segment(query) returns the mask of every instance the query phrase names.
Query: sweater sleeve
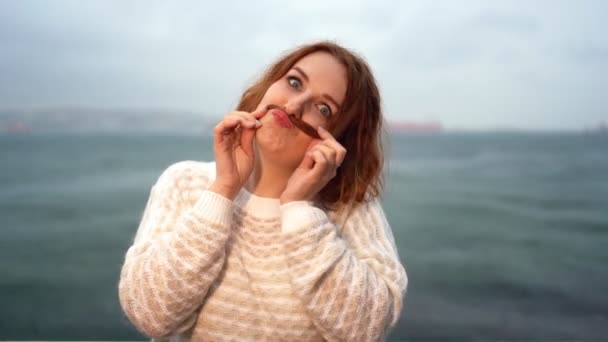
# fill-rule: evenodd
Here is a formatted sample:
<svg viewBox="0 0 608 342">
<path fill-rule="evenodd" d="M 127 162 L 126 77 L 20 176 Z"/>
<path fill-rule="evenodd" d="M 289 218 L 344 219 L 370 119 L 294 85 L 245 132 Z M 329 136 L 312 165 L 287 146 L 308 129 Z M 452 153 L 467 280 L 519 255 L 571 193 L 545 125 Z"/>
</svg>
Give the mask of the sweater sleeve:
<svg viewBox="0 0 608 342">
<path fill-rule="evenodd" d="M 218 194 L 205 190 L 209 182 L 208 176 L 202 174 L 196 167 L 196 162 L 185 161 L 174 164 L 164 171 L 152 188 L 132 246 L 127 251 L 121 273 L 119 284 L 119 298 L 121 306 L 129 319 L 139 331 L 151 337 L 162 337 L 180 334 L 191 328 L 196 321 L 198 310 L 204 300 L 208 290 L 223 266 L 225 255 L 225 244 L 229 236 L 233 207 L 232 201 Z M 185 199 L 195 197 L 189 201 Z"/>
<path fill-rule="evenodd" d="M 397 322 L 400 316 L 408 279 L 404 268 L 400 263 L 392 232 L 378 200 L 375 199 L 355 207 L 344 223 L 341 234 L 338 234 L 338 229 L 329 219 L 325 212 L 307 202 L 293 202 L 283 205 L 281 209 L 284 249 L 294 292 L 301 300 L 314 323 L 328 341 L 375 341 L 384 339 Z"/>
</svg>

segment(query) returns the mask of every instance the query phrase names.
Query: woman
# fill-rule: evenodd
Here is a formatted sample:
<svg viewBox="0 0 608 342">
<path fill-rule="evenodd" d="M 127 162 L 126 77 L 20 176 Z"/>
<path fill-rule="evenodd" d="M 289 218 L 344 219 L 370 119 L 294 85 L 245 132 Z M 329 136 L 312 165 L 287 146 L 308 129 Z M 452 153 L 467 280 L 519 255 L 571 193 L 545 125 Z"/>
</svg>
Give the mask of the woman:
<svg viewBox="0 0 608 342">
<path fill-rule="evenodd" d="M 399 319 L 407 281 L 406 273 L 399 260 L 393 236 L 378 200 L 381 188 L 382 151 L 380 146 L 381 116 L 379 92 L 368 66 L 361 58 L 335 43 L 322 42 L 300 47 L 278 60 L 255 84 L 245 91 L 235 112 L 226 115 L 214 130 L 215 163 L 188 161 L 178 162 L 165 170 L 153 187 L 133 244 L 127 252 L 119 285 L 120 302 L 127 316 L 140 331 L 152 337 L 170 337 L 176 340 L 199 340 L 370 341 L 383 339 Z"/>
</svg>

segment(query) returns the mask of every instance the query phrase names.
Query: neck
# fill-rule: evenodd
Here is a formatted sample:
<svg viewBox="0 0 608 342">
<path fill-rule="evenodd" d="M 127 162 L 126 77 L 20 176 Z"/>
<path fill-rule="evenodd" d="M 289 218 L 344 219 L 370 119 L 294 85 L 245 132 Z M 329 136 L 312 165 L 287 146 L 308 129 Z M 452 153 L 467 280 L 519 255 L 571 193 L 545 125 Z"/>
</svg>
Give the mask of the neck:
<svg viewBox="0 0 608 342">
<path fill-rule="evenodd" d="M 273 162 L 265 158 L 259 153 L 256 154 L 256 163 L 254 169 L 245 186 L 248 191 L 260 197 L 279 198 L 287 185 L 287 182 L 293 171 L 285 168 L 284 166 Z"/>
</svg>

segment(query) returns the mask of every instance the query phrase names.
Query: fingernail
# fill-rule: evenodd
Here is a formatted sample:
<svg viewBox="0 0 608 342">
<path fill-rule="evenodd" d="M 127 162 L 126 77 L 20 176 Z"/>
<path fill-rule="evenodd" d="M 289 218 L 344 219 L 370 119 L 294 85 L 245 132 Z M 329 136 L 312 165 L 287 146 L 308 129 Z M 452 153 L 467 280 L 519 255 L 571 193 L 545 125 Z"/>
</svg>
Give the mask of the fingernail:
<svg viewBox="0 0 608 342">
<path fill-rule="evenodd" d="M 258 127 L 260 127 L 262 124 L 260 120 L 256 120 L 255 122 L 255 126 Z"/>
</svg>

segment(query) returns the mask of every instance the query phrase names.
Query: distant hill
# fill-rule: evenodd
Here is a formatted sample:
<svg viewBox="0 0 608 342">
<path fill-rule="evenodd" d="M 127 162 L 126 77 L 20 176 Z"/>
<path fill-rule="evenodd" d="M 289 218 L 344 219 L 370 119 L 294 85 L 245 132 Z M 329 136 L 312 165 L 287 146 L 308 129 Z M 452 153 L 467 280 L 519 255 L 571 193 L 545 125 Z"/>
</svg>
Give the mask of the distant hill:
<svg viewBox="0 0 608 342">
<path fill-rule="evenodd" d="M 115 133 L 144 134 L 174 134 L 211 135 L 213 128 L 219 119 L 202 114 L 182 111 L 160 110 L 133 110 L 78 108 L 51 108 L 47 109 L 25 110 L 0 109 L 0 134 L 18 135 L 55 133 L 62 134 Z M 399 122 L 390 122 L 387 127 L 391 133 L 432 132 L 440 132 L 444 130 L 439 122 L 423 122 L 401 121 Z"/>
<path fill-rule="evenodd" d="M 180 111 L 158 110 L 116 110 L 73 108 L 54 108 L 50 109 L 22 110 L 0 109 L 0 134 L 72 133 L 76 134 L 83 133 L 118 133 L 151 134 L 211 134 L 211 130 L 215 123 L 215 119 L 200 113 L 195 113 Z"/>
</svg>

